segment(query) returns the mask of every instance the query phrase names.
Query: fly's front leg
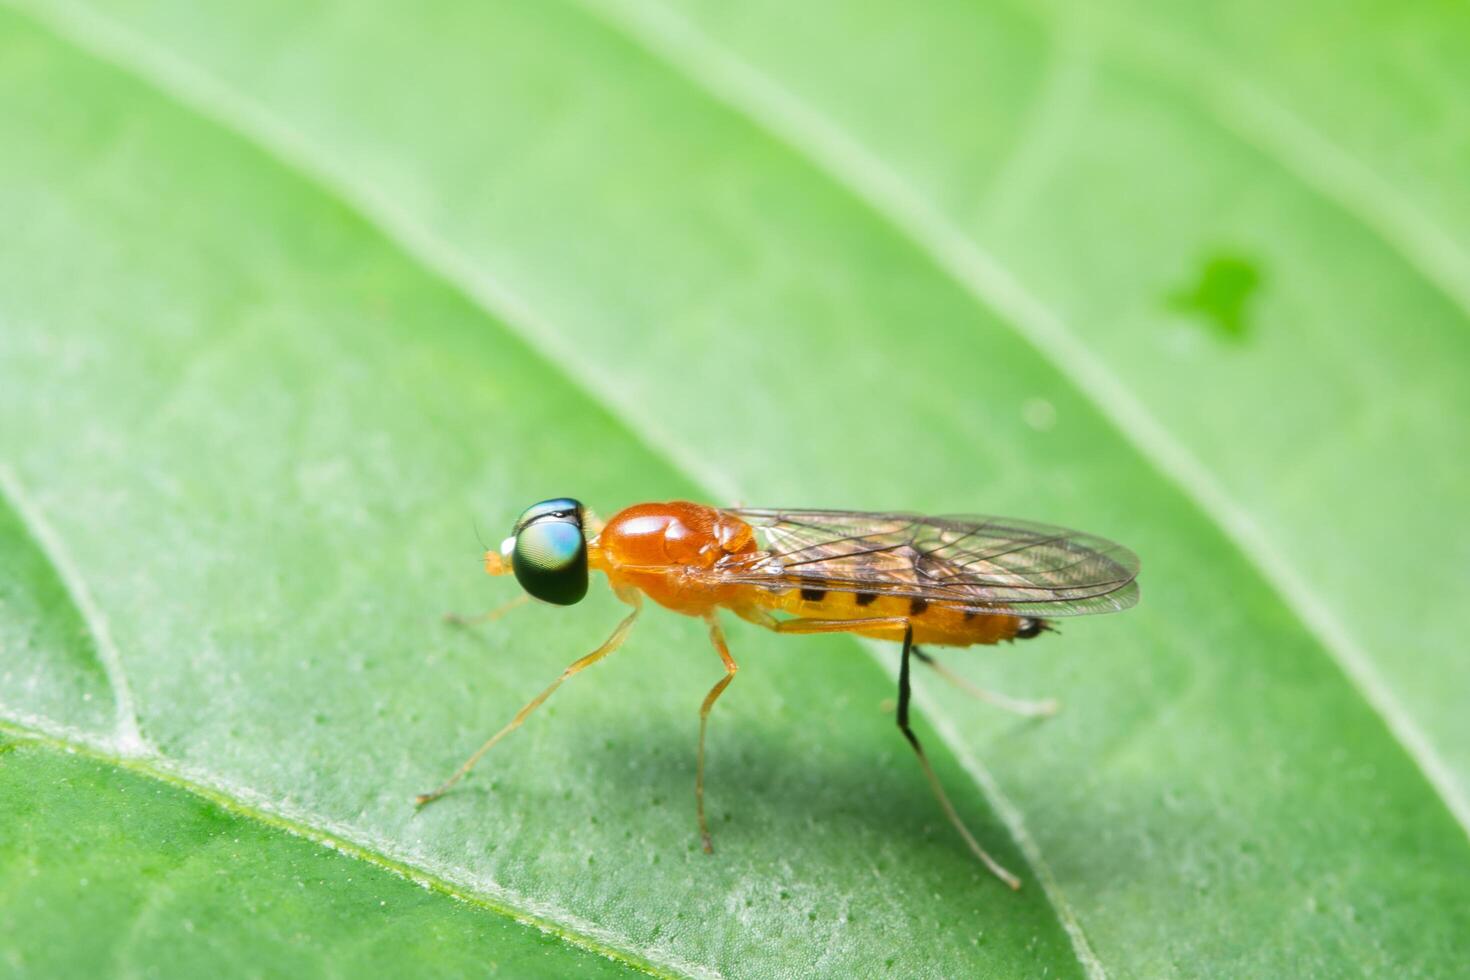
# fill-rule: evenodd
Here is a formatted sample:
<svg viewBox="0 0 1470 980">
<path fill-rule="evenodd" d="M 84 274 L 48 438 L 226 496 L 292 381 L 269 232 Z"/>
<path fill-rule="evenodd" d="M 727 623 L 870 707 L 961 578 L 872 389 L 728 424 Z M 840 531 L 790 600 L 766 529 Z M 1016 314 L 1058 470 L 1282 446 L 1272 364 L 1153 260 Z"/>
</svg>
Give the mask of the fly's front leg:
<svg viewBox="0 0 1470 980">
<path fill-rule="evenodd" d="M 696 798 L 697 818 L 704 852 L 708 854 L 714 852 L 705 814 L 704 797 L 705 744 L 708 718 L 715 702 L 732 681 L 739 668 L 730 653 L 716 613 L 710 612 L 706 617 L 711 640 L 723 662 L 726 674 L 713 685 L 701 705 L 696 774 Z"/>
<path fill-rule="evenodd" d="M 501 729 L 465 760 L 458 769 L 435 790 L 416 796 L 415 803 L 421 807 L 439 798 L 470 772 L 483 756 L 503 738 L 522 724 L 531 713 L 550 697 L 555 690 L 568 679 L 617 650 L 623 643 L 641 611 L 642 594 L 630 589 L 617 592 L 619 598 L 633 606 L 632 612 L 618 625 L 604 643 L 593 651 L 570 664 L 556 680 L 529 702 Z"/>
<path fill-rule="evenodd" d="M 476 626 L 495 621 L 511 611 L 528 603 L 532 597 L 527 593 L 522 593 L 515 598 L 487 612 L 470 616 L 466 616 L 452 612 L 446 612 L 443 617 L 445 622 L 458 626 L 467 627 Z"/>
<path fill-rule="evenodd" d="M 459 626 L 473 626 L 491 622 L 531 600 L 529 594 L 523 593 L 515 598 L 487 612 L 470 616 L 466 616 L 453 612 L 447 612 L 442 616 L 446 622 Z M 483 560 L 484 568 L 487 574 L 494 576 L 510 575 L 513 571 L 511 559 L 493 550 L 486 550 Z"/>
</svg>

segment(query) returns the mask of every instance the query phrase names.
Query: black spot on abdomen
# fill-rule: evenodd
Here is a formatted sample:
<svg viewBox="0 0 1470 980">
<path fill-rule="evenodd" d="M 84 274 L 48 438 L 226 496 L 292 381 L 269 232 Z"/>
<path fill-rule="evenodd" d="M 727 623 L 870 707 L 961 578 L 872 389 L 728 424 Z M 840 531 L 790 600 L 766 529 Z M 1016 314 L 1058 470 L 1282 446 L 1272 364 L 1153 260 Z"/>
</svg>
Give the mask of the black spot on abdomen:
<svg viewBox="0 0 1470 980">
<path fill-rule="evenodd" d="M 827 594 L 827 590 L 816 588 L 800 588 L 800 595 L 803 600 L 811 602 L 819 602 L 823 600 Z"/>
<path fill-rule="evenodd" d="M 872 592 L 859 592 L 855 594 L 855 604 L 860 607 L 869 605 L 877 599 L 877 594 Z"/>
<path fill-rule="evenodd" d="M 929 605 L 927 601 L 921 598 L 913 598 L 910 602 L 909 616 L 918 616 L 923 614 L 927 610 Z"/>
</svg>

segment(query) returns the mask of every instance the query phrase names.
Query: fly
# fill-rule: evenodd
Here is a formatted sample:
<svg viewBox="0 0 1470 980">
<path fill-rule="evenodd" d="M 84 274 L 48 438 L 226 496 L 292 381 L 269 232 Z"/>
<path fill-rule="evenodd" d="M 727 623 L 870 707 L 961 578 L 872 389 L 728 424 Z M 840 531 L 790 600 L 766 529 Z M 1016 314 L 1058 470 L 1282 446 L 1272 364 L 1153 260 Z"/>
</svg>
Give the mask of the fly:
<svg viewBox="0 0 1470 980">
<path fill-rule="evenodd" d="M 780 634 L 849 633 L 902 643 L 896 718 L 944 812 L 976 857 L 1013 890 L 1021 881 L 997 862 L 969 832 L 946 795 L 909 721 L 911 656 L 983 699 L 1022 714 L 1051 714 L 1056 702 L 1024 702 L 975 688 L 922 650 L 920 645 L 963 647 L 1034 638 L 1051 630 L 1052 618 L 1123 610 L 1138 602 L 1138 558 L 1129 550 L 1098 537 L 1031 522 L 999 518 L 823 510 L 723 509 L 689 502 L 645 503 L 626 508 L 601 525 L 575 499 L 561 498 L 536 503 L 521 515 L 499 550 L 485 553 L 485 570 L 492 575 L 514 574 L 528 596 L 555 605 L 573 605 L 586 595 L 591 570 L 604 573 L 618 598 L 633 608 L 599 647 L 577 660 L 478 749 L 438 788 L 415 798 L 420 807 L 439 798 L 467 774 L 494 745 L 524 722 L 563 682 L 620 648 L 638 617 L 645 597 L 671 610 L 704 620 L 726 671 L 701 702 L 695 790 L 698 827 L 705 853 L 713 850 L 704 809 L 704 746 L 709 713 L 738 670 L 717 617 L 721 609 Z"/>
</svg>

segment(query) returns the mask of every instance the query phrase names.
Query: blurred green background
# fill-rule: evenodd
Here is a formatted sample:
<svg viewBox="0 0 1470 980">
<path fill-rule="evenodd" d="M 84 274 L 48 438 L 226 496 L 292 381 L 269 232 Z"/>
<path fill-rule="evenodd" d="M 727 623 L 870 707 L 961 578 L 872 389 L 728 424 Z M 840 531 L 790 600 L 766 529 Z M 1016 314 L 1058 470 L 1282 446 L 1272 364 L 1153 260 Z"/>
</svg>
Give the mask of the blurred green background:
<svg viewBox="0 0 1470 980">
<path fill-rule="evenodd" d="M 1470 11 L 1450 3 L 1142 4 L 639 0 L 419 4 L 4 0 L 0 24 L 0 972 L 24 976 L 409 973 L 949 976 L 1449 976 L 1470 961 L 1470 659 L 1464 655 L 1470 558 Z M 476 525 L 494 542 L 526 503 L 570 493 L 604 514 L 641 499 L 1005 514 L 1072 525 L 1125 542 L 1144 558 L 1143 603 L 1128 614 L 1066 622 L 1063 636 L 947 656 L 976 683 L 1064 702 L 1049 722 L 1016 720 L 920 675 L 919 727 L 962 814 L 1027 885 L 1015 895 L 987 876 L 944 822 L 892 722 L 894 653 L 841 637 L 787 638 L 730 626 L 742 671 L 712 719 L 709 790 L 717 854 L 699 853 L 691 797 L 697 704 L 721 670 L 697 621 L 651 611 L 621 653 L 566 688 L 453 796 L 418 815 L 408 803 L 616 622 L 618 604 L 601 589 L 575 609 L 528 608 L 475 634 L 444 627 L 439 613 L 498 605 L 515 586 L 479 573 Z"/>
</svg>

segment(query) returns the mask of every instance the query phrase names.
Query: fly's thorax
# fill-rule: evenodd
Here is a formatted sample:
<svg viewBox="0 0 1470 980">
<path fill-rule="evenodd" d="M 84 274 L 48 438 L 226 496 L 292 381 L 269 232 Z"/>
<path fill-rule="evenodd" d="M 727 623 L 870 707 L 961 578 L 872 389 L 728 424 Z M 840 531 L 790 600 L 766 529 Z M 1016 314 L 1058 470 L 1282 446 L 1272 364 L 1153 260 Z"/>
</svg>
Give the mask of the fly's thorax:
<svg viewBox="0 0 1470 980">
<path fill-rule="evenodd" d="M 604 570 L 615 587 L 626 586 L 638 589 L 662 606 L 691 615 L 702 615 L 728 601 L 729 588 L 719 584 L 712 576 L 703 574 L 731 556 L 755 550 L 754 536 L 746 523 L 715 508 L 687 502 L 637 504 L 618 513 L 607 522 L 595 545 L 594 566 Z"/>
<path fill-rule="evenodd" d="M 683 501 L 634 505 L 610 518 L 599 538 L 603 558 L 610 567 L 684 567 L 710 568 L 727 555 L 750 552 L 755 548 L 754 537 L 748 524 L 715 508 Z"/>
</svg>

